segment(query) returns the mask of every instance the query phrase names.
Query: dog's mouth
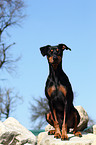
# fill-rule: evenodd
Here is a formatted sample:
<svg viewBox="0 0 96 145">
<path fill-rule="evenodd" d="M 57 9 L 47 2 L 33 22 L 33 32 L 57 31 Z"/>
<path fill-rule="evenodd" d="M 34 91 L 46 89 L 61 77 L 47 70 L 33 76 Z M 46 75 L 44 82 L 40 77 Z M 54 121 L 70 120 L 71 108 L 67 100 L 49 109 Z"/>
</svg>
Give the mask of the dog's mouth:
<svg viewBox="0 0 96 145">
<path fill-rule="evenodd" d="M 57 67 L 62 60 L 63 59 L 59 56 L 58 56 L 55 58 L 52 56 L 48 58 L 49 63 L 50 63 L 56 71 Z"/>
<path fill-rule="evenodd" d="M 48 60 L 51 64 L 56 65 L 60 63 L 62 59 L 60 56 L 54 57 L 52 56 L 48 58 Z"/>
</svg>

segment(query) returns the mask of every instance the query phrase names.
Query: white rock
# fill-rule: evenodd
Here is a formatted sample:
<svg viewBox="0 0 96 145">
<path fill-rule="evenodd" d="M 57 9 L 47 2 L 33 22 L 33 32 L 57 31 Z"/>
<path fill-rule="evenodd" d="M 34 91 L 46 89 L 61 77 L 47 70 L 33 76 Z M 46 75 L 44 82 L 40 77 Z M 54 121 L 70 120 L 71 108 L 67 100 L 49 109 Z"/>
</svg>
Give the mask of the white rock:
<svg viewBox="0 0 96 145">
<path fill-rule="evenodd" d="M 5 135 L 7 133 L 10 137 L 10 134 L 12 138 L 12 132 L 13 134 L 13 140 L 16 140 L 17 143 L 15 144 L 18 145 L 22 143 L 26 144 L 27 143 L 34 145 L 35 145 L 36 141 L 36 137 L 33 135 L 35 134 L 33 134 L 20 124 L 17 120 L 12 117 L 10 117 L 3 122 L 3 126 L 2 127 L 5 132 Z"/>
<path fill-rule="evenodd" d="M 0 123 L 0 143 L 3 143 L 5 145 L 6 143 L 6 145 L 11 142 L 11 140 L 17 136 L 19 134 L 15 131 L 14 131 L 7 127 L 1 122 Z M 15 140 L 14 141 L 15 143 Z"/>
<path fill-rule="evenodd" d="M 92 145 L 96 145 L 96 138 L 93 143 L 92 144 Z"/>
<path fill-rule="evenodd" d="M 49 124 L 45 127 L 45 131 L 54 130 L 54 127 Z"/>
<path fill-rule="evenodd" d="M 48 135 L 48 132 L 42 132 L 44 133 L 40 133 L 38 136 L 37 143 L 37 145 L 93 145 L 92 142 L 93 144 L 96 138 L 96 135 L 92 134 L 82 134 L 84 135 L 80 138 L 81 137 L 76 137 L 72 134 L 68 134 L 69 140 L 67 141 L 61 141 L 61 139 L 58 139 L 54 138 L 54 135 Z"/>
<path fill-rule="evenodd" d="M 93 128 L 93 133 L 96 134 L 96 125 L 94 125 Z"/>
<path fill-rule="evenodd" d="M 78 110 L 80 117 L 80 123 L 78 125 L 77 129 L 80 131 L 84 130 L 87 126 L 89 118 L 88 119 L 88 115 L 84 108 L 81 106 L 76 106 L 74 107 Z"/>
</svg>

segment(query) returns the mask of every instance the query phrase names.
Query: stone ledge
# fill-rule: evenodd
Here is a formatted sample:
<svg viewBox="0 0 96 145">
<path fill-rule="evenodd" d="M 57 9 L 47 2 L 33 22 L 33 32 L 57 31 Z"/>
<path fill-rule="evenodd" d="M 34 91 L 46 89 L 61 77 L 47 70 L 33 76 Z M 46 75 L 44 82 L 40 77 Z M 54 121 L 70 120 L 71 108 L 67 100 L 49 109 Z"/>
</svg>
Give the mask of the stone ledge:
<svg viewBox="0 0 96 145">
<path fill-rule="evenodd" d="M 27 144 L 35 145 L 36 143 L 36 137 L 33 133 L 28 130 L 18 122 L 15 118 L 11 117 L 7 118 L 4 122 L 0 122 L 0 145 L 26 145 L 24 144 L 29 145 Z"/>
<path fill-rule="evenodd" d="M 96 125 L 94 125 L 93 128 L 93 132 L 96 136 Z"/>
<path fill-rule="evenodd" d="M 48 135 L 48 132 L 43 132 L 39 134 L 37 140 L 37 145 L 96 145 L 96 135 L 95 135 L 91 133 L 85 134 L 83 133 L 81 138 L 79 137 L 77 137 L 72 134 L 68 134 L 69 140 L 67 141 L 61 141 L 61 139 L 56 139 L 55 140 L 54 135 Z"/>
</svg>

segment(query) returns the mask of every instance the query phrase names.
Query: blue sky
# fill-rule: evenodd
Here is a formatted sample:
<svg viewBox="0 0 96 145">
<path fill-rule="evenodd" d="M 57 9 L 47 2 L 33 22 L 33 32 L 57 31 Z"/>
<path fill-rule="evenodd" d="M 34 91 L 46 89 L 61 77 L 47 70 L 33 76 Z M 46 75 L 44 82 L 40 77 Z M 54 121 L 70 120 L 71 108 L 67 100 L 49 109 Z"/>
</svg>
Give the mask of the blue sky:
<svg viewBox="0 0 96 145">
<path fill-rule="evenodd" d="M 66 74 L 67 74 L 72 85 L 73 90 L 76 94 L 74 98 L 74 105 L 79 105 L 83 106 L 91 118 L 96 121 L 96 112 L 95 114 L 96 106 L 96 93 L 95 95 L 96 87 L 96 28 L 96 1 L 94 0 L 90 1 L 90 0 L 47 0 L 38 0 L 40 1 L 32 0 L 26 0 L 25 2 L 26 6 L 25 10 L 24 10 L 27 16 L 26 17 L 21 24 L 21 27 L 16 26 L 9 29 L 10 36 L 8 41 L 9 43 L 16 42 L 16 44 L 12 50 L 14 57 L 21 55 L 22 57 L 20 61 L 17 64 L 16 74 L 9 74 L 4 71 L 0 71 L 2 78 L 6 78 L 6 81 L 1 82 L 1 85 L 8 88 L 8 87 L 12 88 L 22 96 L 24 101 L 22 104 L 18 104 L 16 111 L 9 115 L 14 117 L 23 125 L 27 128 L 31 129 L 32 124 L 30 120 L 31 113 L 29 108 L 30 108 L 29 102 L 33 102 L 32 97 L 39 98 L 39 96 L 45 97 L 44 92 L 45 83 L 49 72 L 48 67 L 47 59 L 40 54 L 39 47 L 50 44 L 51 45 L 56 45 L 60 43 L 64 43 L 73 50 L 71 51 L 64 51 L 63 60 L 63 68 Z"/>
</svg>

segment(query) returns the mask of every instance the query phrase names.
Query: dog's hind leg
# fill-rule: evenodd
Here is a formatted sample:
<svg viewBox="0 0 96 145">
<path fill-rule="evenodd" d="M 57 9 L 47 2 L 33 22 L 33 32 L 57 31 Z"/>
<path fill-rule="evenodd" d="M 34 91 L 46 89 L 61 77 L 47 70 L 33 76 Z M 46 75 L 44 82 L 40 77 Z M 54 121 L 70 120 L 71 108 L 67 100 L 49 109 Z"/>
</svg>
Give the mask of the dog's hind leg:
<svg viewBox="0 0 96 145">
<path fill-rule="evenodd" d="M 77 131 L 78 119 L 77 115 L 79 115 L 76 113 L 79 113 L 75 111 L 74 114 L 75 121 L 73 133 L 75 136 L 83 137 L 82 136 L 81 132 Z"/>
<path fill-rule="evenodd" d="M 54 119 L 53 119 L 51 111 L 47 114 L 46 115 L 46 121 L 52 126 L 54 126 Z"/>
<path fill-rule="evenodd" d="M 54 119 L 53 119 L 51 111 L 47 114 L 46 115 L 46 120 L 50 125 L 54 127 Z M 50 130 L 48 131 L 48 135 L 54 135 L 55 133 L 55 128 L 54 130 Z"/>
<path fill-rule="evenodd" d="M 49 112 L 46 116 L 46 118 L 47 122 L 55 128 L 54 130 L 49 130 L 48 135 L 54 135 L 55 138 L 60 138 L 61 136 L 61 134 L 59 124 L 57 120 L 56 112 L 54 108 L 53 110 L 54 120 L 51 112 Z"/>
</svg>

